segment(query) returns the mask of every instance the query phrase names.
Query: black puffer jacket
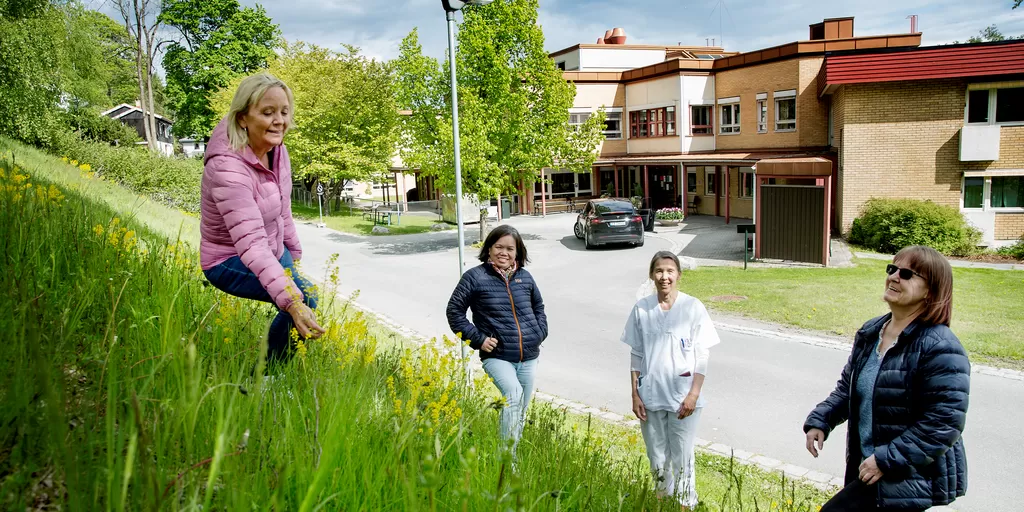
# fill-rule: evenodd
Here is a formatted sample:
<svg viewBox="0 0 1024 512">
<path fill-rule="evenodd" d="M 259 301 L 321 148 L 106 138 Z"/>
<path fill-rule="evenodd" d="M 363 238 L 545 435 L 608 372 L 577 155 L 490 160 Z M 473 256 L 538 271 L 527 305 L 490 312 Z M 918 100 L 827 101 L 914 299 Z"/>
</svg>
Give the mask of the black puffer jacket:
<svg viewBox="0 0 1024 512">
<path fill-rule="evenodd" d="M 542 297 L 531 274 L 523 268 L 518 269 L 508 282 L 488 263 L 484 263 L 465 272 L 452 294 L 446 310 L 449 325 L 454 333 L 461 333 L 463 340 L 468 340 L 472 349 L 479 350 L 486 337 L 492 337 L 498 340 L 498 346 L 491 352 L 480 351 L 481 359 L 496 357 L 509 362 L 531 361 L 539 356 L 540 346 L 549 333 Z M 472 324 L 466 317 L 467 308 L 472 312 Z"/>
<path fill-rule="evenodd" d="M 961 343 L 948 327 L 914 322 L 901 333 L 896 344 L 885 355 L 879 370 L 873 394 L 873 439 L 876 461 L 884 476 L 877 484 L 877 500 L 880 507 L 919 509 L 948 504 L 965 494 L 967 485 L 966 455 L 961 436 L 965 426 L 970 382 L 970 364 Z M 812 428 L 822 429 L 827 436 L 834 427 L 848 419 L 846 484 L 858 479 L 861 456 L 858 428 L 859 396 L 855 392 L 857 378 L 877 343 L 881 329 L 891 314 L 868 321 L 857 333 L 851 354 L 834 391 L 809 414 L 804 426 L 805 433 Z"/>
</svg>

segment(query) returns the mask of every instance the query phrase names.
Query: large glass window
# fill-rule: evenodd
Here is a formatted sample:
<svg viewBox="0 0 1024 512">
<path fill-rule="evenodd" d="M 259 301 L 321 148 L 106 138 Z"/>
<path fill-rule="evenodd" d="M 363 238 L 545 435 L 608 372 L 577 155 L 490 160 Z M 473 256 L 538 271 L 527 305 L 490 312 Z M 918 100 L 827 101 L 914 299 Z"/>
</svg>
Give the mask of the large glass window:
<svg viewBox="0 0 1024 512">
<path fill-rule="evenodd" d="M 721 117 L 720 134 L 734 134 L 740 132 L 740 107 L 738 103 L 721 106 Z"/>
<path fill-rule="evenodd" d="M 968 123 L 987 123 L 989 120 L 989 90 L 973 90 L 968 92 Z"/>
<path fill-rule="evenodd" d="M 712 135 L 713 126 L 712 125 L 712 107 L 708 105 L 695 105 L 691 107 L 691 135 Z"/>
<path fill-rule="evenodd" d="M 1017 87 L 1015 88 L 996 89 L 995 122 L 1024 122 L 1024 87 Z"/>
<path fill-rule="evenodd" d="M 1012 176 L 1010 177 L 995 177 L 991 178 L 991 208 L 1024 208 L 1024 176 Z"/>
<path fill-rule="evenodd" d="M 664 107 L 662 108 L 639 110 L 630 112 L 630 133 L 632 138 L 660 137 L 676 135 L 675 122 L 675 107 Z"/>
<path fill-rule="evenodd" d="M 790 131 L 796 129 L 796 97 L 790 97 L 788 98 L 779 98 L 775 99 L 776 121 L 775 131 Z"/>
<path fill-rule="evenodd" d="M 604 134 L 607 139 L 622 139 L 622 112 L 606 112 Z"/>
<path fill-rule="evenodd" d="M 963 198 L 964 208 L 982 208 L 983 204 L 984 190 L 984 178 L 976 177 L 969 177 L 964 179 Z"/>
</svg>

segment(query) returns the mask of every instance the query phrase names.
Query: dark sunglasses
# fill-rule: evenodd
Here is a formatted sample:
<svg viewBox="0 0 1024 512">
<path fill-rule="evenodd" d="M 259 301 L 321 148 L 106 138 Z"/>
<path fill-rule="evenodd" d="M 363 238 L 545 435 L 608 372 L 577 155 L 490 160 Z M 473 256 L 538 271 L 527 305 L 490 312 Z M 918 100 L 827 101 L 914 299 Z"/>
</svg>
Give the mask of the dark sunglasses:
<svg viewBox="0 0 1024 512">
<path fill-rule="evenodd" d="M 925 279 L 924 276 L 908 268 L 904 268 L 898 267 L 893 264 L 887 264 L 886 271 L 887 275 L 892 275 L 898 272 L 899 278 L 902 280 L 908 280 L 915 276 L 922 277 L 920 278 Z"/>
</svg>

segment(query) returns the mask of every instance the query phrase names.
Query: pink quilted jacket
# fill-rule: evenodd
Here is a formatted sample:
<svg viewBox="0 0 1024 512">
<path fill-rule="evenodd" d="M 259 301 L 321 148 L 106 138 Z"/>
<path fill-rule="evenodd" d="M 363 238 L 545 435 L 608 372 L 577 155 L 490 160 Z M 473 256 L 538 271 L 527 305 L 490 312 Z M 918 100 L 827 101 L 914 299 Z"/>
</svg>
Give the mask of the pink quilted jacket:
<svg viewBox="0 0 1024 512">
<path fill-rule="evenodd" d="M 226 120 L 222 120 L 214 130 L 207 146 L 201 190 L 201 237 L 200 252 L 202 269 L 208 270 L 236 255 L 257 277 L 279 308 L 286 309 L 296 298 L 302 299 L 301 292 L 279 262 L 286 246 L 296 261 L 301 260 L 302 252 L 291 213 L 291 173 L 289 157 L 284 145 L 278 146 L 273 152 L 272 172 L 262 165 L 248 146 L 238 152 L 231 148 L 227 134 Z"/>
</svg>

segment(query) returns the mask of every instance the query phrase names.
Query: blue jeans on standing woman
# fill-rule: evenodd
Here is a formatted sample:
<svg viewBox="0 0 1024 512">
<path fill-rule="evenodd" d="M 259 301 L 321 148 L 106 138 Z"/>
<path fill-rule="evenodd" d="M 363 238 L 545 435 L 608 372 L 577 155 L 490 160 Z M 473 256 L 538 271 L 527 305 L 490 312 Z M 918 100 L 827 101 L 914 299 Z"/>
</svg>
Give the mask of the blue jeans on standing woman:
<svg viewBox="0 0 1024 512">
<path fill-rule="evenodd" d="M 525 419 L 525 414 L 534 390 L 535 374 L 538 359 L 520 362 L 510 362 L 496 358 L 483 359 L 482 364 L 485 371 L 493 380 L 495 385 L 506 400 L 506 407 L 502 410 L 500 420 L 500 431 L 502 440 L 506 441 L 512 439 L 513 452 L 521 436 Z"/>
<path fill-rule="evenodd" d="M 217 288 L 233 296 L 275 304 L 273 300 L 254 273 L 248 269 L 237 255 L 212 268 L 204 271 L 206 278 Z M 290 333 L 294 325 L 290 313 L 280 309 L 270 325 L 267 338 L 267 363 L 287 362 L 293 355 L 290 345 Z M 313 309 L 317 308 L 317 300 L 312 295 L 313 285 L 299 274 L 289 250 L 285 249 L 279 261 L 284 268 L 290 270 L 293 280 L 302 292 L 304 304 Z"/>
</svg>

